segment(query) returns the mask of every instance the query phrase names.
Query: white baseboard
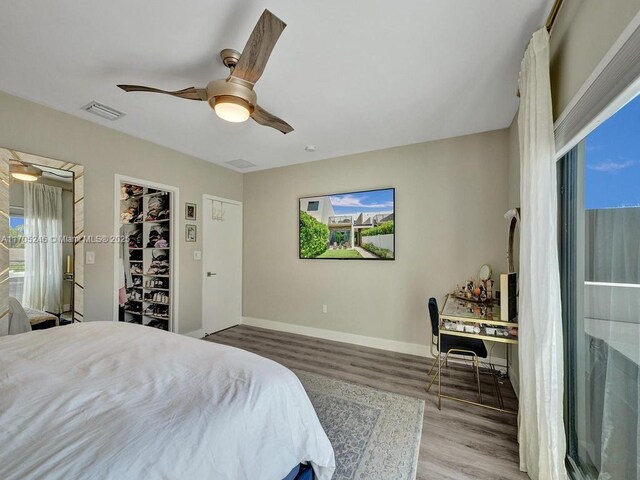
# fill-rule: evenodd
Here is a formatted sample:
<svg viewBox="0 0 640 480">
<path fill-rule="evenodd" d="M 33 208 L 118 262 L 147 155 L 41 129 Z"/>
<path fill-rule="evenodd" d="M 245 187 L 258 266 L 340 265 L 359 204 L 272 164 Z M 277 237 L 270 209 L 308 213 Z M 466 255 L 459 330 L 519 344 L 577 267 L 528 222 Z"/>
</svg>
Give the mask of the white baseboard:
<svg viewBox="0 0 640 480">
<path fill-rule="evenodd" d="M 432 358 L 428 345 L 417 344 L 354 334 L 349 333 L 299 325 L 252 317 L 243 317 L 242 324 L 267 329 L 303 335 L 311 337 L 347 343 L 401 353 L 419 356 L 428 358 Z M 506 366 L 506 361 L 500 358 L 495 358 L 491 361 L 497 366 L 502 367 Z"/>
<path fill-rule="evenodd" d="M 242 324 L 257 327 L 329 340 L 347 343 L 396 352 L 432 358 L 429 352 L 429 346 L 360 335 L 312 327 L 304 326 L 269 320 L 250 317 L 243 317 Z"/>
<path fill-rule="evenodd" d="M 194 331 L 186 333 L 183 335 L 188 336 L 194 338 L 200 339 L 204 337 L 206 332 L 205 333 L 204 329 L 199 329 Z"/>
</svg>

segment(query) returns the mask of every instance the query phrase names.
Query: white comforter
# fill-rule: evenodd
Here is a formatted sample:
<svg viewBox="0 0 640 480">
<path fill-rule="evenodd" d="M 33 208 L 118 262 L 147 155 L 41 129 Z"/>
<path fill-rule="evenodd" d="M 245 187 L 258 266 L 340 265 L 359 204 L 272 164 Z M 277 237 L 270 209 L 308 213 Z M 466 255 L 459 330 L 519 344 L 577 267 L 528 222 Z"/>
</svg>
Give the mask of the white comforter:
<svg viewBox="0 0 640 480">
<path fill-rule="evenodd" d="M 310 460 L 320 480 L 331 479 L 335 466 L 332 447 L 299 380 L 291 371 L 276 363 L 245 351 L 164 332 L 148 327 L 116 322 L 88 322 L 0 338 L 0 479 L 145 479 L 282 480 L 297 463 Z"/>
</svg>

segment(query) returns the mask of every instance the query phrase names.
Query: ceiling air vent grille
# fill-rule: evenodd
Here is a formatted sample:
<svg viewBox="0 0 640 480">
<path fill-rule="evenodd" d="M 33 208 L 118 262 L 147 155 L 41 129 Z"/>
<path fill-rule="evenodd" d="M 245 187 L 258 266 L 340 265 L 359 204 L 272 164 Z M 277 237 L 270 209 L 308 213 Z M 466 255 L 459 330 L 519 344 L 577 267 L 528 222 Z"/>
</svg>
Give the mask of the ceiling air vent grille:
<svg viewBox="0 0 640 480">
<path fill-rule="evenodd" d="M 237 168 L 242 169 L 253 167 L 257 166 L 256 165 L 250 162 L 243 159 L 238 159 L 230 161 L 224 163 L 226 163 Z"/>
<path fill-rule="evenodd" d="M 109 120 L 114 121 L 124 116 L 125 113 L 116 110 L 112 108 L 94 101 L 93 101 L 81 108 L 88 112 Z"/>
</svg>

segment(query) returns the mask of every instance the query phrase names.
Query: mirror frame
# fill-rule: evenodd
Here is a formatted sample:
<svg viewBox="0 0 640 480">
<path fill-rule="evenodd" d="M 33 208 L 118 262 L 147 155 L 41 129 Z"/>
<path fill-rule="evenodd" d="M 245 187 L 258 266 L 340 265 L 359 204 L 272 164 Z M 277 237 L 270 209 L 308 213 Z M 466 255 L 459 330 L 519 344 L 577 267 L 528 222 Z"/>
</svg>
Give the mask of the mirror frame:
<svg viewBox="0 0 640 480">
<path fill-rule="evenodd" d="M 7 240 L 9 229 L 9 160 L 14 160 L 30 164 L 41 165 L 73 172 L 73 228 L 74 236 L 73 255 L 74 259 L 73 300 L 73 322 L 82 322 L 84 318 L 84 204 L 84 167 L 81 165 L 0 147 L 0 216 L 0 238 L 2 239 L 0 251 L 0 324 L 8 314 L 9 280 L 9 251 Z"/>
<path fill-rule="evenodd" d="M 507 255 L 508 265 L 508 272 L 510 273 L 515 272 L 514 251 L 514 246 L 515 232 L 517 227 L 519 223 L 519 208 L 517 208 L 518 214 L 511 219 L 509 227 L 508 244 L 508 251 Z"/>
</svg>

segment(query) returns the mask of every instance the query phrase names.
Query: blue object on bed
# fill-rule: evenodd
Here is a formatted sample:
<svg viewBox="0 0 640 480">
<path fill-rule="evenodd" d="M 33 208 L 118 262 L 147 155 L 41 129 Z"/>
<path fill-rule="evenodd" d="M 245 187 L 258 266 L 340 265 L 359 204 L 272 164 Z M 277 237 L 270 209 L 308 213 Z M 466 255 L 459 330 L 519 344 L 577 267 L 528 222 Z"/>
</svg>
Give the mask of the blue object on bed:
<svg viewBox="0 0 640 480">
<path fill-rule="evenodd" d="M 313 480 L 316 478 L 310 465 L 304 465 L 300 464 L 293 469 L 283 480 Z"/>
</svg>

